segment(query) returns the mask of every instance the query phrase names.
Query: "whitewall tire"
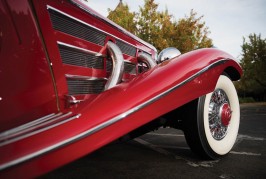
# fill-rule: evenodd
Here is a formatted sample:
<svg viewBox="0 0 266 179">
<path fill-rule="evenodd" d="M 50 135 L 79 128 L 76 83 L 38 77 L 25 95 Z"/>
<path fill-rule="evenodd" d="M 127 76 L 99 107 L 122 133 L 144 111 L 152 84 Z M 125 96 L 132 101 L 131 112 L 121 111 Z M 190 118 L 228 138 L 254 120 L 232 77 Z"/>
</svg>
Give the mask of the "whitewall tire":
<svg viewBox="0 0 266 179">
<path fill-rule="evenodd" d="M 210 93 L 199 98 L 195 103 L 194 108 L 195 106 L 194 114 L 191 114 L 185 122 L 184 131 L 187 142 L 191 149 L 196 153 L 206 158 L 217 159 L 222 157 L 229 153 L 233 146 L 236 140 L 238 132 L 240 120 L 240 111 L 238 98 L 237 93 L 233 84 L 231 80 L 225 75 L 221 75 L 219 78 L 214 91 Z"/>
</svg>

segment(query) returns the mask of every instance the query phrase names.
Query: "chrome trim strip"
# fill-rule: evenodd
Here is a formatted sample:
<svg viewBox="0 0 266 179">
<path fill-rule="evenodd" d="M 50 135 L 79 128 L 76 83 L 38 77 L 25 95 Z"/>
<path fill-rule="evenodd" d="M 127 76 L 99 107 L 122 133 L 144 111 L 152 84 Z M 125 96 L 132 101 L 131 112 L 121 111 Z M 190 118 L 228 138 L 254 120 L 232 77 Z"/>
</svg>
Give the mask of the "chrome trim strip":
<svg viewBox="0 0 266 179">
<path fill-rule="evenodd" d="M 56 123 L 55 122 L 59 120 L 72 114 L 72 112 L 69 112 L 65 114 L 59 113 L 59 115 L 55 115 L 56 118 L 50 118 L 50 119 L 43 122 L 38 125 L 33 126 L 22 131 L 17 132 L 19 133 L 13 134 L 14 138 L 11 137 L 13 136 L 6 136 L 7 140 L 3 142 L 0 143 L 0 147 L 17 141 L 39 133 L 45 131 L 62 124 L 71 120 L 69 119 L 73 119 L 71 118 L 65 119 L 67 120 L 60 121 Z M 41 128 L 36 130 L 35 130 L 36 128 Z M 17 137 L 14 135 L 19 135 Z M 20 135 L 18 134 L 22 134 L 23 135 Z M 26 134 L 23 134 L 24 132 Z M 53 125 L 48 125 L 51 124 Z M 7 139 L 10 138 L 12 139 Z M 77 114 L 76 116 L 78 116 Z M 53 124 L 54 123 L 56 124 Z"/>
<path fill-rule="evenodd" d="M 98 14 L 92 12 L 87 8 L 83 6 L 80 4 L 79 4 L 72 0 L 70 0 L 70 1 L 81 9 L 85 11 L 91 15 L 92 15 L 97 18 L 108 23 L 108 24 L 112 26 L 121 32 L 127 35 L 143 44 L 152 49 L 156 52 L 157 52 L 157 50 L 152 44 L 148 43 L 134 35 L 125 29 L 115 23 L 107 18 L 104 17 Z"/>
<path fill-rule="evenodd" d="M 47 5 L 47 8 L 48 10 L 51 9 L 66 16 L 83 24 L 90 27 L 95 29 L 103 33 L 113 37 L 121 41 L 122 41 L 127 44 L 136 48 L 136 49 L 140 49 L 141 48 L 139 48 L 136 46 L 114 35 L 100 29 L 83 21 L 72 16 L 57 9 L 49 5 Z M 142 44 L 141 40 L 142 42 L 143 40 L 134 38 L 134 39 L 141 42 Z M 157 52 L 157 51 L 154 46 L 153 48 L 151 47 L 150 47 L 151 48 Z M 150 53 L 145 51 L 145 50 L 141 49 L 147 53 L 152 54 Z M 148 47 L 150 46 L 147 45 L 145 46 L 149 46 Z M 127 33 L 126 35 L 128 35 Z"/>
<path fill-rule="evenodd" d="M 26 161 L 28 160 L 36 157 L 52 150 L 53 150 L 54 146 L 59 146 L 57 145 L 53 145 L 49 147 L 48 147 L 33 153 L 26 155 L 25 156 L 11 161 L 4 164 L 0 165 L 0 171 L 13 166 Z M 55 127 L 64 123 L 80 117 L 81 115 L 82 114 L 77 114 L 79 115 L 76 115 L 72 117 L 68 118 L 68 119 L 61 122 L 53 125 L 46 129 L 50 129 L 54 127 Z M 42 132 L 45 130 L 41 131 Z M 57 143 L 60 144 L 62 143 Z M 72 113 L 71 111 L 70 113 Z M 68 112 L 67 114 L 69 114 Z"/>
<path fill-rule="evenodd" d="M 22 125 L 0 133 L 0 140 L 5 140 L 5 138 L 9 138 L 13 135 L 26 129 L 34 126 L 44 122 L 61 114 L 57 114 L 53 113 L 35 120 L 28 123 Z"/>
<path fill-rule="evenodd" d="M 226 62 L 229 59 L 223 59 L 209 65 L 190 77 L 169 89 L 145 102 L 135 107 L 134 107 L 127 111 L 121 114 L 114 117 L 107 121 L 77 135 L 65 140 L 60 142 L 33 153 L 17 159 L 4 164 L 0 165 L 0 170 L 2 170 L 15 165 L 26 161 L 32 159 L 36 157 L 52 151 L 70 144 L 89 136 L 99 131 L 104 128 L 109 126 L 136 112 L 150 104 L 156 102 L 156 101 L 182 86 L 191 81 L 208 70 Z"/>
<path fill-rule="evenodd" d="M 109 79 L 102 77 L 104 78 L 96 77 L 82 76 L 77 75 L 65 74 L 65 77 L 69 79 L 73 79 L 80 80 L 78 79 L 85 80 L 107 80 Z"/>
<path fill-rule="evenodd" d="M 100 53 L 89 50 L 82 48 L 72 45 L 58 41 L 57 40 L 57 44 L 70 48 L 85 52 L 86 53 L 92 54 L 98 57 L 105 57 L 107 56 Z"/>
</svg>

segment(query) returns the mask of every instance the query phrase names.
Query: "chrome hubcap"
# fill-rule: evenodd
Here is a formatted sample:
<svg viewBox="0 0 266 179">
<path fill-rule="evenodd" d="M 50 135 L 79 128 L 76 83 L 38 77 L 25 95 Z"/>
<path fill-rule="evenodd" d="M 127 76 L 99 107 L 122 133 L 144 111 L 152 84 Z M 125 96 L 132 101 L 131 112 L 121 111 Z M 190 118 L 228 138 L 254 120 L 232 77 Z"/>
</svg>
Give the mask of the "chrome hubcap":
<svg viewBox="0 0 266 179">
<path fill-rule="evenodd" d="M 226 135 L 228 130 L 228 126 L 230 122 L 231 118 L 232 111 L 231 110 L 229 101 L 227 96 L 225 92 L 221 89 L 218 89 L 213 92 L 213 93 L 210 100 L 208 118 L 209 116 L 209 128 L 212 136 L 215 140 L 219 140 L 223 139 Z"/>
</svg>

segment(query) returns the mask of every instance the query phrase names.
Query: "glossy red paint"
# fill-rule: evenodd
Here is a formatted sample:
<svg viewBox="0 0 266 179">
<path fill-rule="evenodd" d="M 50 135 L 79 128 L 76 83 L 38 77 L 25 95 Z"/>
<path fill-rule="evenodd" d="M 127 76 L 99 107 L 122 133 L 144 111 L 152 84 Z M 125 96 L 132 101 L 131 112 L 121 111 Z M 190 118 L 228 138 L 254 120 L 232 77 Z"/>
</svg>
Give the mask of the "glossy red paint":
<svg viewBox="0 0 266 179">
<path fill-rule="evenodd" d="M 85 95 L 86 100 L 70 107 L 65 105 L 65 96 L 68 92 L 65 75 L 69 73 L 79 75 L 98 77 L 108 77 L 106 70 L 92 69 L 71 66 L 62 64 L 57 42 L 63 42 L 75 46 L 106 54 L 106 46 L 100 46 L 72 36 L 53 30 L 47 10 L 47 5 L 51 6 L 70 15 L 109 33 L 105 41 L 111 40 L 115 41 L 115 36 L 137 47 L 138 50 L 144 50 L 155 55 L 155 51 L 99 19 L 92 16 L 67 1 L 38 1 L 33 0 L 32 4 L 27 1 L 20 1 L 21 5 L 17 7 L 11 0 L 1 1 L 1 22 L 6 21 L 8 30 L 1 29 L 6 35 L 1 39 L 4 45 L 1 49 L 1 73 L 0 77 L 2 82 L 2 73 L 5 78 L 2 86 L 6 85 L 12 78 L 8 76 L 12 72 L 13 78 L 18 78 L 22 87 L 18 87 L 13 84 L 12 88 L 1 88 L 1 94 L 12 93 L 13 97 L 17 93 L 23 96 L 33 95 L 30 101 L 23 98 L 13 98 L 6 96 L 16 107 L 10 108 L 4 100 L 0 101 L 1 109 L 5 109 L 10 112 L 15 110 L 17 116 L 22 115 L 16 111 L 26 112 L 33 112 L 22 123 L 53 113 L 68 114 L 61 119 L 57 119 L 57 123 L 47 124 L 46 130 L 38 131 L 31 135 L 9 143 L 0 142 L 0 167 L 11 165 L 0 171 L 0 177 L 35 177 L 47 172 L 85 155 L 109 143 L 133 130 L 186 103 L 214 90 L 217 80 L 224 71 L 232 75 L 238 74 L 232 79 L 237 79 L 242 73 L 240 66 L 226 53 L 216 49 L 203 49 L 190 52 L 168 61 L 162 63 L 144 73 L 133 76 L 125 75 L 126 81 L 97 95 Z M 1 125 L 8 129 L 18 125 L 18 122 L 13 126 L 7 124 L 17 118 L 3 118 L 1 113 Z M 137 62 L 137 58 L 123 54 L 126 59 L 133 62 Z M 15 27 L 11 20 L 17 21 L 19 27 Z M 7 39 L 11 34 L 13 38 L 9 43 Z M 18 65 L 10 62 L 22 60 Z M 24 40 L 26 44 L 18 42 L 20 38 Z M 30 35 L 23 36 L 23 34 L 30 31 Z M 24 29 L 21 23 L 26 21 Z M 9 61 L 2 62 L 6 57 Z M 10 73 L 3 73 L 8 69 Z M 57 97 L 59 102 L 57 110 Z M 29 94 L 24 89 L 30 90 Z M 18 71 L 22 72 L 18 77 Z M 9 6 L 10 12 L 6 11 Z M 20 19 L 16 16 L 20 14 Z M 14 58 L 11 54 L 16 54 Z M 53 64 L 51 68 L 49 62 Z"/>
<path fill-rule="evenodd" d="M 1 115 L 0 126 L 0 132 L 25 123 L 51 113 L 58 111 L 56 101 L 56 97 L 51 74 L 37 27 L 33 19 L 33 14 L 31 13 L 29 5 L 25 4 L 25 2 L 9 1 L 1 1 L 0 17 L 1 21 L 1 37 L 0 70 L 0 95 L 1 99 L 0 104 Z"/>
<path fill-rule="evenodd" d="M 224 103 L 226 104 L 223 104 L 220 110 L 221 110 L 221 119 L 222 123 L 224 126 L 228 126 L 230 122 L 232 113 L 231 109 L 228 103 Z"/>
<path fill-rule="evenodd" d="M 63 65 L 60 56 L 57 43 L 59 42 L 63 42 L 67 44 L 86 49 L 105 55 L 107 55 L 106 45 L 104 46 L 97 45 L 76 37 L 54 30 L 52 26 L 49 14 L 47 8 L 51 7 L 68 15 L 72 17 L 80 20 L 84 23 L 89 24 L 107 33 L 105 44 L 110 40 L 116 42 L 117 38 L 123 40 L 132 45 L 136 47 L 140 50 L 144 50 L 151 54 L 155 55 L 155 52 L 146 46 L 124 34 L 108 24 L 104 21 L 96 18 L 92 16 L 88 16 L 88 13 L 75 6 L 71 3 L 64 1 L 58 1 L 48 0 L 46 1 L 33 1 L 37 17 L 38 17 L 41 31 L 43 35 L 50 61 L 53 63 L 54 73 L 55 80 L 57 84 L 58 95 L 60 100 L 60 109 L 64 111 L 65 103 L 64 99 L 67 93 L 67 89 L 66 82 L 64 75 L 70 73 L 76 75 L 81 75 L 97 77 L 107 77 L 108 75 L 105 70 L 85 69 L 81 67 L 75 67 L 76 71 L 72 73 L 74 71 L 69 71 L 70 68 L 69 65 Z M 135 63 L 137 62 L 136 57 L 133 58 L 129 56 L 124 54 L 124 58 Z M 129 76 L 129 80 L 133 77 Z"/>
<path fill-rule="evenodd" d="M 101 94 L 92 102 L 85 102 L 75 109 L 74 113 L 82 114 L 81 117 L 45 132 L 17 142 L 12 144 L 14 148 L 19 148 L 25 152 L 31 153 L 59 142 L 70 138 L 83 132 L 89 130 L 98 125 L 107 121 L 124 112 L 129 110 L 159 94 L 186 79 L 208 65 L 211 61 L 206 53 L 208 51 L 211 57 L 214 55 L 209 51 L 217 52 L 222 55 L 221 51 L 209 49 L 211 50 L 202 50 L 191 54 L 186 54 L 176 59 L 160 65 L 148 72 L 141 75 L 128 83 L 121 84 Z M 11 168 L 10 170 L 14 169 L 16 173 L 23 172 L 25 169 L 34 171 L 28 175 L 32 175 L 35 172 L 46 172 L 69 161 L 82 156 L 108 143 L 142 125 L 192 100 L 213 90 L 219 76 L 228 66 L 232 66 L 238 69 L 238 65 L 233 61 L 228 61 L 222 65 L 213 68 L 202 74 L 198 77 L 176 90 L 135 113 L 124 118 L 124 119 L 74 143 L 53 152 L 50 152 L 45 156 L 32 160 L 21 166 L 16 168 Z M 188 68 L 188 63 L 180 65 L 183 60 L 188 61 L 194 58 L 195 56 L 199 57 L 203 60 L 202 64 L 194 64 L 193 68 Z M 9 151 L 12 153 L 16 151 L 10 150 L 9 146 L 5 146 L 0 152 Z M 54 163 L 47 162 L 56 156 L 59 159 Z M 165 79 L 160 84 L 157 80 Z M 145 84 L 153 85 L 152 89 Z M 38 145 L 35 141 L 41 138 Z M 177 78 L 171 78 L 171 75 L 179 77 Z M 147 91 L 147 93 L 141 94 L 141 91 Z M 29 152 L 28 146 L 33 146 Z M 170 78 L 164 78 L 168 75 Z M 186 56 L 192 57 L 187 59 Z M 48 166 L 46 162 L 50 163 Z M 12 172 L 9 174 L 15 174 Z"/>
</svg>

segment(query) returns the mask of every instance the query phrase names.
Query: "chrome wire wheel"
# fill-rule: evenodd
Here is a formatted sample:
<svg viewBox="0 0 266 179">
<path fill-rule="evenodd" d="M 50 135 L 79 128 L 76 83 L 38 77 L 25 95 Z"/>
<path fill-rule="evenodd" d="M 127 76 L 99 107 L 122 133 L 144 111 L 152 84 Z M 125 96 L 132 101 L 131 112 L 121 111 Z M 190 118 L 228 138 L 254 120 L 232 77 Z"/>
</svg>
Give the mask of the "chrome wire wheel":
<svg viewBox="0 0 266 179">
<path fill-rule="evenodd" d="M 234 145 L 237 137 L 240 121 L 240 111 L 238 98 L 237 93 L 231 79 L 224 75 L 221 75 L 218 80 L 214 91 L 210 93 L 200 97 L 194 101 L 189 104 L 187 110 L 188 110 L 186 119 L 184 119 L 184 132 L 186 140 L 192 151 L 196 153 L 204 158 L 211 159 L 218 159 L 228 154 Z"/>
<path fill-rule="evenodd" d="M 222 140 L 226 135 L 228 130 L 228 126 L 230 122 L 232 114 L 231 108 L 230 107 L 230 103 L 228 98 L 224 90 L 220 89 L 216 89 L 213 93 L 210 100 L 209 107 L 209 115 L 208 113 L 209 121 L 209 128 L 213 138 L 216 140 Z"/>
<path fill-rule="evenodd" d="M 205 137 L 206 142 L 212 152 L 217 156 L 221 156 L 225 155 L 230 152 L 236 140 L 238 132 L 240 121 L 240 111 L 238 98 L 236 90 L 231 80 L 225 75 L 221 75 L 219 78 L 214 91 L 206 95 L 203 103 L 202 99 L 203 111 L 203 118 L 203 122 Z"/>
</svg>

